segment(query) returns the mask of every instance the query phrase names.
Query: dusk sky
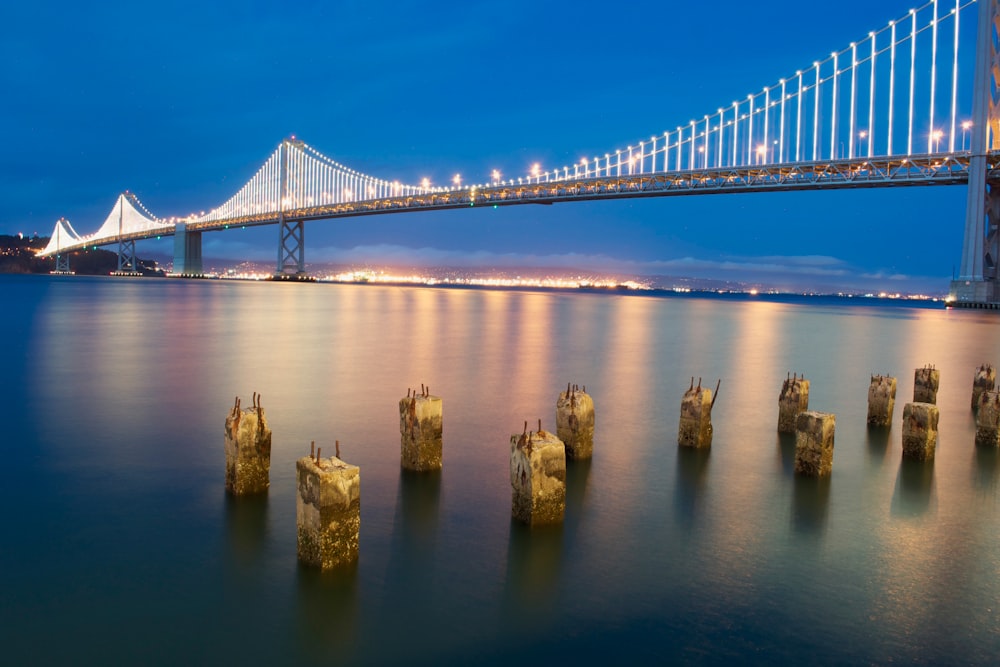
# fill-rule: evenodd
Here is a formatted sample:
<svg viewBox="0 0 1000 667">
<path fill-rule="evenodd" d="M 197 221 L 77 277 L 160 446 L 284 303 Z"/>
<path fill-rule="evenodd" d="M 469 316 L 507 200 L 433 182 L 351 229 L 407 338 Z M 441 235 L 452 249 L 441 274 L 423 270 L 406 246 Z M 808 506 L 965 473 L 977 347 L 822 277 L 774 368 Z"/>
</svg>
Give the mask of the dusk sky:
<svg viewBox="0 0 1000 667">
<path fill-rule="evenodd" d="M 294 135 L 340 163 L 384 179 L 445 185 L 458 172 L 466 182 L 486 182 L 492 169 L 517 177 L 535 162 L 552 168 L 618 149 L 700 117 L 777 81 L 904 15 L 913 4 L 894 0 L 719 2 L 384 2 L 62 3 L 41 1 L 0 7 L 0 123 L 5 141 L 0 163 L 0 233 L 48 234 L 62 215 L 83 235 L 99 228 L 120 190 L 132 190 L 152 213 L 165 217 L 214 208 L 235 193 L 285 137 Z M 306 261 L 451 266 L 532 266 L 759 281 L 785 287 L 821 284 L 879 290 L 944 292 L 961 255 L 966 187 L 936 187 L 682 197 L 387 215 L 306 223 Z M 206 234 L 205 257 L 273 261 L 277 254 L 277 227 Z M 139 242 L 138 254 L 170 254 L 173 240 Z M 974 8 L 964 12 L 963 40 L 974 40 Z"/>
</svg>

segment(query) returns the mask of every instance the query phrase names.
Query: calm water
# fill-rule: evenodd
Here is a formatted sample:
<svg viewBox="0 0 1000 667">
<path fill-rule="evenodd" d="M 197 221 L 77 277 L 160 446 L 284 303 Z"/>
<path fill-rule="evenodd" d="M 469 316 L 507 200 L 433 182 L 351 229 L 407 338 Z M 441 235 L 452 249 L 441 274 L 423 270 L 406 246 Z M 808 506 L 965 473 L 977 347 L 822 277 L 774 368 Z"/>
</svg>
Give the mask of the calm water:
<svg viewBox="0 0 1000 667">
<path fill-rule="evenodd" d="M 4 506 L 0 559 L 0 663 L 57 663 L 507 663 L 513 659 L 790 663 L 992 663 L 1000 649 L 1000 461 L 995 450 L 976 449 L 969 402 L 974 369 L 983 362 L 1000 363 L 1000 318 L 996 314 L 908 308 L 637 296 L 190 281 L 0 276 L 4 308 L 0 501 Z M 588 386 L 598 410 L 594 459 L 569 465 L 566 519 L 560 528 L 532 531 L 510 521 L 508 435 L 537 418 L 553 428 L 556 395 L 570 381 Z M 355 569 L 323 575 L 296 565 L 294 463 L 314 440 L 328 453 L 340 439 L 344 459 L 362 468 L 361 557 Z M 223 423 L 237 393 L 248 402 L 258 390 L 274 433 L 270 493 L 266 498 L 234 501 L 224 494 Z M 833 477 L 820 482 L 793 476 L 794 442 L 775 435 L 781 380 L 793 370 L 812 380 L 810 407 L 837 414 Z M 445 401 L 445 464 L 441 474 L 408 476 L 399 470 L 398 398 L 423 382 Z M 931 362 L 942 371 L 938 457 L 927 466 L 901 463 L 901 407 L 912 395 L 913 369 Z M 680 399 L 692 375 L 723 382 L 714 413 L 715 439 L 709 452 L 681 450 L 676 444 Z M 865 424 L 868 378 L 875 371 L 899 376 L 898 403 L 890 432 L 869 432 Z"/>
</svg>

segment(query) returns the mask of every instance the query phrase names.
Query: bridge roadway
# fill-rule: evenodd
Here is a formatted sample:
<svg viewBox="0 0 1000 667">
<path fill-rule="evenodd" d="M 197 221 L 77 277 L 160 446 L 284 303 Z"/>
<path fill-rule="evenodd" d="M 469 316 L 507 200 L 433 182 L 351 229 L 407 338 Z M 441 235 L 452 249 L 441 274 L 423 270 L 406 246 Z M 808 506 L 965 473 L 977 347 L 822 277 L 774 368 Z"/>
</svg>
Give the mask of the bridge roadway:
<svg viewBox="0 0 1000 667">
<path fill-rule="evenodd" d="M 597 176 L 546 181 L 544 177 L 527 182 L 433 190 L 420 194 L 378 198 L 284 210 L 284 220 L 307 221 L 391 213 L 530 204 L 551 204 L 565 202 L 646 197 L 802 190 L 824 190 L 906 186 L 968 184 L 970 153 L 966 152 L 917 155 L 906 157 L 862 158 L 739 167 L 708 168 L 680 171 Z M 276 224 L 280 221 L 278 210 L 221 220 L 186 223 L 188 232 L 215 231 L 236 227 Z M 173 226 L 128 233 L 100 239 L 88 239 L 61 249 L 63 253 L 94 246 L 174 235 Z M 988 155 L 990 178 L 1000 178 L 1000 150 Z"/>
</svg>

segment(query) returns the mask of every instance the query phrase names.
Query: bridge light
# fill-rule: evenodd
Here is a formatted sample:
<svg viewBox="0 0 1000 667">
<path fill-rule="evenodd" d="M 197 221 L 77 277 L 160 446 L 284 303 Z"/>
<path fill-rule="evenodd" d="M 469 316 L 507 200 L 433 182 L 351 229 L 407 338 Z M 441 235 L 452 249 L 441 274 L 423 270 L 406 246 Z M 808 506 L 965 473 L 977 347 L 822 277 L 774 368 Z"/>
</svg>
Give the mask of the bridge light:
<svg viewBox="0 0 1000 667">
<path fill-rule="evenodd" d="M 422 188 L 427 189 L 430 187 L 430 183 L 429 178 L 425 177 L 421 180 L 421 186 Z"/>
<path fill-rule="evenodd" d="M 531 170 L 531 175 L 534 177 L 538 177 L 540 173 L 540 164 L 536 162 L 532 165 Z"/>
<path fill-rule="evenodd" d="M 453 177 L 452 181 L 456 187 L 460 187 L 461 185 L 461 175 L 456 173 Z"/>
</svg>

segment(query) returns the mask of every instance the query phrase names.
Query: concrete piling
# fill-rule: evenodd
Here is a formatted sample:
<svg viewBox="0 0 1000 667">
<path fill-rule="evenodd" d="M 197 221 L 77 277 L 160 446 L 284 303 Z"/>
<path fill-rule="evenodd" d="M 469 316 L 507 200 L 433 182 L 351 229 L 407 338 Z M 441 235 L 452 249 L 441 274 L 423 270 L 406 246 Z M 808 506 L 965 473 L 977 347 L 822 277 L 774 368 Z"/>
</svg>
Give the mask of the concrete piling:
<svg viewBox="0 0 1000 667">
<path fill-rule="evenodd" d="M 593 440 L 595 420 L 594 404 L 591 396 L 587 394 L 585 386 L 581 391 L 578 385 L 568 384 L 565 392 L 561 392 L 557 400 L 556 413 L 556 435 L 564 444 L 567 458 L 576 460 L 591 458 L 593 451 Z"/>
<path fill-rule="evenodd" d="M 325 570 L 354 562 L 359 554 L 360 500 L 360 472 L 358 466 L 348 464 L 336 457 L 322 459 L 320 448 L 316 454 L 300 458 L 296 463 L 297 481 L 296 517 L 297 521 L 297 550 L 299 560 L 305 564 Z M 336 448 L 339 454 L 339 440 Z"/>
<path fill-rule="evenodd" d="M 243 410 L 238 396 L 225 421 L 226 491 L 237 496 L 266 493 L 269 487 L 269 470 L 272 434 L 267 422 L 260 400 L 260 395 L 253 393 L 253 407 Z"/>
<path fill-rule="evenodd" d="M 404 469 L 417 471 L 441 470 L 443 453 L 443 403 L 441 398 L 430 394 L 428 386 L 421 385 L 420 394 L 415 390 L 408 390 L 407 396 L 399 400 L 401 447 L 401 464 Z"/>
<path fill-rule="evenodd" d="M 539 431 L 528 432 L 526 421 L 523 433 L 512 435 L 510 439 L 510 479 L 512 487 L 512 514 L 514 518 L 530 525 L 561 523 L 564 517 L 566 493 L 566 456 L 564 443 L 554 434 L 542 430 L 539 420 Z"/>
<path fill-rule="evenodd" d="M 914 402 L 904 405 L 903 421 L 902 454 L 904 458 L 922 461 L 934 458 L 938 435 L 939 410 L 936 405 L 930 403 Z"/>
<path fill-rule="evenodd" d="M 868 405 L 867 422 L 869 426 L 887 427 L 891 425 L 894 408 L 897 385 L 897 381 L 895 377 L 872 374 L 868 394 Z"/>
<path fill-rule="evenodd" d="M 804 378 L 793 374 L 784 381 L 779 398 L 778 432 L 787 433 L 795 433 L 798 413 L 808 410 L 809 389 L 810 383 Z"/>
<path fill-rule="evenodd" d="M 700 377 L 696 388 L 693 376 L 690 386 L 682 398 L 678 436 L 678 445 L 690 447 L 710 447 L 712 440 L 713 430 L 711 420 L 711 412 L 721 381 L 717 384 L 715 396 L 711 390 L 702 387 Z"/>
<path fill-rule="evenodd" d="M 920 403 L 936 404 L 936 398 L 940 382 L 940 371 L 936 369 L 931 364 L 915 370 L 914 381 L 914 387 L 913 402 Z"/>
<path fill-rule="evenodd" d="M 835 414 L 815 411 L 804 411 L 797 415 L 796 423 L 795 473 L 809 476 L 820 477 L 830 475 L 832 471 L 835 429 Z"/>
<path fill-rule="evenodd" d="M 976 431 L 975 442 L 976 446 L 996 448 L 1000 446 L 1000 392 L 992 391 L 984 391 L 980 395 L 976 413 Z"/>
<path fill-rule="evenodd" d="M 972 399 L 972 407 L 974 411 L 978 408 L 980 396 L 985 392 L 991 392 L 995 389 L 996 375 L 994 367 L 990 364 L 984 364 L 977 369 L 973 382 Z"/>
</svg>

